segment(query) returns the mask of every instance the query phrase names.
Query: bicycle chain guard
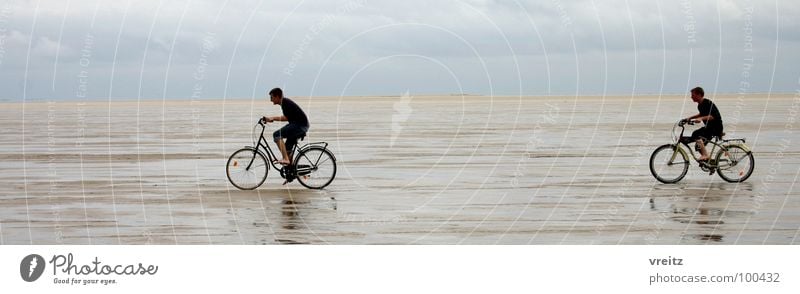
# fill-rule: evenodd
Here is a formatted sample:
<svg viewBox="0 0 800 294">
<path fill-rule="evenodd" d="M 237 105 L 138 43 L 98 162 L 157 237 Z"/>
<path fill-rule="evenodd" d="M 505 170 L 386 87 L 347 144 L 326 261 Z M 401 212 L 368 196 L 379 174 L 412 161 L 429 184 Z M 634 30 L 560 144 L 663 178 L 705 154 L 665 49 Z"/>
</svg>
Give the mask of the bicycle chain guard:
<svg viewBox="0 0 800 294">
<path fill-rule="evenodd" d="M 281 177 L 285 179 L 287 175 L 290 175 L 294 177 L 299 176 L 304 176 L 309 174 L 313 171 L 312 170 L 311 166 L 307 165 L 298 165 L 297 167 L 293 166 L 286 166 L 280 167 L 282 168 L 278 170 Z"/>
</svg>

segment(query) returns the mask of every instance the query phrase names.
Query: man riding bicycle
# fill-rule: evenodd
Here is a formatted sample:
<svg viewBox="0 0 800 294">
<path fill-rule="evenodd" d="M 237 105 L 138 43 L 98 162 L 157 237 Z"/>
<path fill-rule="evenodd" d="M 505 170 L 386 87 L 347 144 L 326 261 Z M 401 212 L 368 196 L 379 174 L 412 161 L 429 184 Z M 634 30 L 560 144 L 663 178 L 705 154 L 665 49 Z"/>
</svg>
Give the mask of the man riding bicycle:
<svg viewBox="0 0 800 294">
<path fill-rule="evenodd" d="M 283 97 L 283 91 L 279 88 L 274 88 L 269 93 L 270 99 L 274 105 L 280 105 L 282 110 L 283 116 L 267 117 L 262 117 L 262 122 L 288 121 L 288 124 L 273 133 L 273 139 L 278 146 L 283 159 L 276 161 L 284 165 L 291 165 L 292 151 L 298 139 L 305 136 L 309 128 L 309 122 L 307 116 L 299 106 L 293 101 L 288 98 Z"/>
<path fill-rule="evenodd" d="M 692 121 L 696 123 L 702 122 L 706 125 L 698 129 L 693 132 L 690 140 L 695 142 L 699 147 L 701 155 L 698 160 L 703 161 L 709 159 L 704 140 L 709 140 L 714 136 L 722 137 L 723 131 L 723 127 L 722 118 L 718 109 L 714 103 L 711 100 L 704 98 L 704 90 L 700 87 L 696 87 L 691 90 L 691 99 L 699 105 L 697 106 L 699 113 L 685 119 L 685 121 Z"/>
</svg>

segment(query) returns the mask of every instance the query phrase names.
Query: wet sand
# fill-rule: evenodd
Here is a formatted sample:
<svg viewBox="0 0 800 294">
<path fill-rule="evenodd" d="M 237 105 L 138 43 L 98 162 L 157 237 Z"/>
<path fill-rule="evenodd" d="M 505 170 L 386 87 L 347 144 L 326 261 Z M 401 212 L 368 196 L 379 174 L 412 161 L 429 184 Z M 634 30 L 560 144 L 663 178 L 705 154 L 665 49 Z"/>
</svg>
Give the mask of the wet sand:
<svg viewBox="0 0 800 294">
<path fill-rule="evenodd" d="M 669 142 L 672 122 L 696 112 L 696 105 L 685 96 L 589 97 L 484 97 L 480 96 L 346 97 L 295 98 L 309 115 L 312 125 L 306 141 L 327 141 L 337 157 L 339 169 L 335 181 L 323 191 L 307 190 L 296 182 L 285 187 L 275 170 L 271 170 L 265 184 L 253 191 L 239 191 L 227 182 L 224 168 L 228 155 L 251 142 L 251 130 L 257 117 L 279 114 L 279 108 L 262 100 L 3 103 L 0 109 L 0 244 L 538 244 L 800 244 L 800 187 L 795 186 L 800 168 L 800 123 L 794 122 L 800 106 L 792 95 L 749 94 L 741 99 L 735 95 L 711 97 L 721 108 L 728 137 L 745 137 L 755 152 L 756 169 L 752 177 L 742 184 L 730 184 L 693 166 L 680 184 L 659 184 L 649 173 L 647 162 L 655 147 Z"/>
</svg>

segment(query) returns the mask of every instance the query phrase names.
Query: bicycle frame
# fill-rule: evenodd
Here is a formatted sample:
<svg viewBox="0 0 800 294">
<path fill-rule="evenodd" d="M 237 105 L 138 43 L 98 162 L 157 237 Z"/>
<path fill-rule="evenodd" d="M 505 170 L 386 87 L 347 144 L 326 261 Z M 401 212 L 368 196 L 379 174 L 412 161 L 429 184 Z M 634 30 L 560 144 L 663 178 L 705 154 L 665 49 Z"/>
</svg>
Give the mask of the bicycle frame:
<svg viewBox="0 0 800 294">
<path fill-rule="evenodd" d="M 271 166 L 276 170 L 281 170 L 281 168 L 275 164 L 277 162 L 278 158 L 273 151 L 267 141 L 264 137 L 264 133 L 267 125 L 259 120 L 259 125 L 261 125 L 262 129 L 260 133 L 258 141 L 256 142 L 256 146 L 247 146 L 255 149 L 255 151 L 261 153 L 262 155 L 266 154 Z M 315 145 L 321 145 L 323 149 L 327 149 L 328 143 L 326 142 L 314 142 L 305 144 L 301 147 L 298 148 L 299 144 L 295 144 L 292 149 L 289 153 L 294 155 L 299 153 L 294 153 Z M 256 156 L 254 152 L 254 154 L 246 168 L 246 170 L 250 168 Z M 316 166 L 320 158 L 317 158 L 314 162 Z M 261 149 L 262 148 L 268 152 L 262 152 Z M 309 159 L 310 163 L 312 161 Z"/>
<path fill-rule="evenodd" d="M 691 147 L 689 147 L 687 142 L 681 142 L 675 144 L 676 151 L 680 152 L 687 155 L 690 155 L 693 160 L 698 161 L 698 156 L 694 152 Z M 714 154 L 718 146 L 720 150 L 719 152 L 722 152 L 728 150 L 716 142 L 707 141 L 713 145 L 712 149 L 709 152 L 709 154 Z M 670 161 L 674 161 L 677 154 L 677 152 L 673 154 L 673 156 Z M 683 146 L 686 146 L 685 150 Z M 688 150 L 688 153 L 685 151 Z"/>
<path fill-rule="evenodd" d="M 745 144 L 746 140 L 737 138 L 735 139 L 723 139 L 721 140 L 715 137 L 713 140 L 706 140 L 706 142 L 712 144 L 712 148 L 709 152 L 710 156 L 722 152 L 728 152 L 728 148 L 725 147 L 734 145 L 740 147 L 748 153 L 752 152 L 749 147 Z M 688 144 L 692 143 L 684 138 L 685 128 L 683 124 L 679 123 L 675 125 L 681 127 L 681 131 L 674 144 L 676 152 L 675 151 L 670 159 L 670 163 L 674 162 L 678 153 L 679 152 L 687 156 L 686 150 L 681 145 L 685 146 L 689 151 L 688 155 L 691 155 L 692 159 L 697 162 L 698 158 L 692 149 Z M 733 166 L 729 164 L 725 165 L 720 165 L 717 161 L 712 164 L 708 163 L 704 163 L 708 168 L 716 169 L 727 168 Z M 742 142 L 740 143 L 729 143 L 731 142 Z M 737 163 L 741 158 L 735 160 Z"/>
</svg>

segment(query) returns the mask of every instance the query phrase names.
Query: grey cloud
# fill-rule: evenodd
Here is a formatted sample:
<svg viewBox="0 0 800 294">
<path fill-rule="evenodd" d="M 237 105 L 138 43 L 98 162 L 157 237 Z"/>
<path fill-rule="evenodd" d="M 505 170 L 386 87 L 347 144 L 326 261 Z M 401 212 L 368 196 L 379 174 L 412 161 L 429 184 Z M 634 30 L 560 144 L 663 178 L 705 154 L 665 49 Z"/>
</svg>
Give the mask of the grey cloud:
<svg viewBox="0 0 800 294">
<path fill-rule="evenodd" d="M 83 60 L 89 58 L 95 97 L 125 97 L 152 96 L 185 97 L 195 82 L 192 75 L 204 63 L 204 97 L 261 95 L 265 86 L 284 85 L 298 88 L 298 93 L 339 94 L 347 80 L 365 65 L 381 60 L 362 73 L 351 89 L 356 93 L 404 92 L 392 82 L 407 81 L 405 88 L 419 87 L 423 92 L 452 91 L 451 83 L 437 87 L 429 78 L 439 76 L 441 66 L 452 68 L 471 92 L 489 93 L 490 83 L 496 91 L 512 94 L 522 87 L 524 93 L 630 91 L 661 89 L 664 85 L 651 80 L 666 80 L 667 89 L 682 91 L 685 85 L 672 81 L 715 80 L 720 76 L 721 90 L 735 91 L 736 73 L 714 72 L 717 68 L 730 70 L 741 64 L 746 37 L 752 37 L 753 55 L 760 63 L 758 69 L 782 70 L 776 89 L 787 91 L 796 85 L 789 80 L 798 73 L 784 64 L 798 64 L 797 48 L 800 41 L 800 7 L 789 0 L 768 3 L 737 1 L 499 1 L 169 1 L 91 1 L 64 1 L 44 0 L 36 11 L 35 2 L 11 1 L 5 5 L 10 13 L 0 27 L 5 29 L 2 82 L 6 99 L 19 99 L 27 82 L 30 97 L 54 99 L 71 96 Z M 632 73 L 648 73 L 647 81 L 633 80 Z M 318 73 L 321 79 L 314 93 L 309 92 Z M 428 57 L 424 59 L 385 57 L 414 55 Z M 26 65 L 31 73 L 29 81 L 22 81 Z M 211 50 L 203 46 L 211 39 L 215 44 Z M 705 59 L 689 60 L 690 52 Z M 704 70 L 685 71 L 691 64 Z M 55 84 L 55 89 L 32 85 Z M 114 66 L 114 77 L 104 77 Z M 105 87 L 117 80 L 114 90 Z M 29 46 L 33 55 L 27 62 Z M 759 84 L 769 82 L 760 76 Z M 776 58 L 783 63 L 771 65 Z M 743 31 L 750 23 L 753 30 Z M 752 15 L 746 9 L 752 3 Z M 658 77 L 663 70 L 668 76 Z"/>
</svg>

